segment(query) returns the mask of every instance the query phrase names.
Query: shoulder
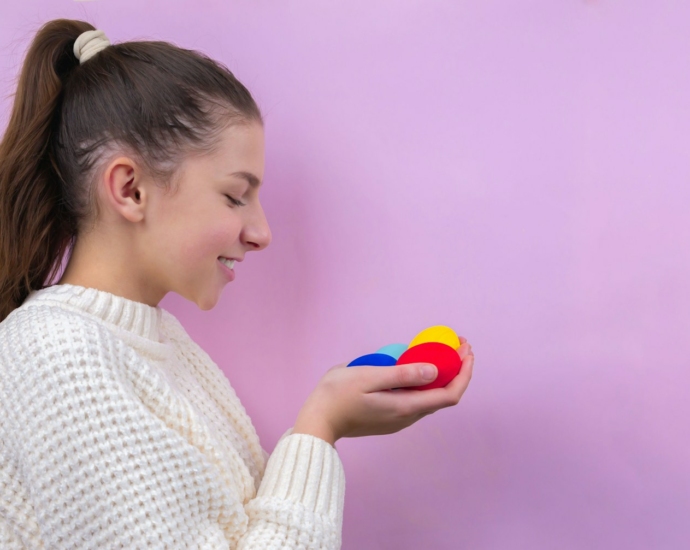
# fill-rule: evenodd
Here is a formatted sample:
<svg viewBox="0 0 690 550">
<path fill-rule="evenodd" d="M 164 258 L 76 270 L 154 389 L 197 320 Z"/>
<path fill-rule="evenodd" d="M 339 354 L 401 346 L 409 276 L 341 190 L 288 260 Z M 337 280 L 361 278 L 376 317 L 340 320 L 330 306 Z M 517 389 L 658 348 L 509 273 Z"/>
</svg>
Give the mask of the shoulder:
<svg viewBox="0 0 690 550">
<path fill-rule="evenodd" d="M 70 310 L 60 306 L 45 304 L 38 304 L 34 305 L 23 305 L 11 312 L 0 324 L 0 346 L 28 346 L 37 351 L 41 350 L 42 344 L 91 335 L 107 334 L 107 331 L 98 320 L 76 310 Z"/>
<path fill-rule="evenodd" d="M 76 311 L 71 311 L 55 305 L 41 304 L 17 308 L 0 323 L 0 378 L 23 385 L 32 379 L 35 383 L 38 378 L 53 378 L 72 371 L 85 369 L 96 370 L 107 369 L 118 362 L 118 358 L 113 356 L 113 352 L 117 353 L 113 335 L 98 320 Z"/>
<path fill-rule="evenodd" d="M 140 407 L 131 381 L 127 376 L 127 368 L 132 358 L 128 347 L 120 341 L 99 321 L 79 312 L 67 310 L 60 306 L 42 304 L 15 311 L 3 321 L 0 332 L 0 400 L 13 409 L 13 423 L 24 439 L 40 435 L 42 422 L 57 418 L 67 419 L 74 426 L 89 421 L 84 412 L 110 409 L 115 405 Z"/>
</svg>

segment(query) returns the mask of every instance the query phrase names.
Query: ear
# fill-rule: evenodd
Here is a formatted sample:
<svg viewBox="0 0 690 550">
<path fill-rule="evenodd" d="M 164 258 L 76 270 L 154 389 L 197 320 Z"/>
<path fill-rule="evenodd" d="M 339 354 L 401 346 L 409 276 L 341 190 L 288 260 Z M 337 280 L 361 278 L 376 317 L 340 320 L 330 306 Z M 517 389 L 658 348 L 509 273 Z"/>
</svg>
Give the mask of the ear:
<svg viewBox="0 0 690 550">
<path fill-rule="evenodd" d="M 130 158 L 122 156 L 115 159 L 108 165 L 103 175 L 103 190 L 106 202 L 118 213 L 131 222 L 141 221 L 144 217 L 147 198 L 146 190 L 142 184 L 142 172 L 138 164 Z"/>
</svg>

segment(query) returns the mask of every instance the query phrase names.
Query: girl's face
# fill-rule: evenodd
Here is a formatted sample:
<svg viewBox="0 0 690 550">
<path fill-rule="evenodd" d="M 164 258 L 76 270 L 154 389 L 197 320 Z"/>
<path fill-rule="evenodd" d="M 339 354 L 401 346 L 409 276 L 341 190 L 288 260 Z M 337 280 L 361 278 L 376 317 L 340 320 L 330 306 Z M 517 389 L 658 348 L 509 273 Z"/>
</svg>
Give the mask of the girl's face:
<svg viewBox="0 0 690 550">
<path fill-rule="evenodd" d="M 243 260 L 247 252 L 262 250 L 271 242 L 271 232 L 259 200 L 259 193 L 264 171 L 264 135 L 262 126 L 257 123 L 231 126 L 223 132 L 217 149 L 212 154 L 187 158 L 181 168 L 177 192 L 165 193 L 162 189 L 150 193 L 147 214 L 149 228 L 145 233 L 144 250 L 150 250 L 156 256 L 145 261 L 149 275 L 162 292 L 173 291 L 194 302 L 203 310 L 208 310 L 216 304 L 225 285 L 235 278 L 235 271 L 241 276 Z M 222 257 L 236 260 L 233 270 L 229 270 L 221 261 Z"/>
</svg>

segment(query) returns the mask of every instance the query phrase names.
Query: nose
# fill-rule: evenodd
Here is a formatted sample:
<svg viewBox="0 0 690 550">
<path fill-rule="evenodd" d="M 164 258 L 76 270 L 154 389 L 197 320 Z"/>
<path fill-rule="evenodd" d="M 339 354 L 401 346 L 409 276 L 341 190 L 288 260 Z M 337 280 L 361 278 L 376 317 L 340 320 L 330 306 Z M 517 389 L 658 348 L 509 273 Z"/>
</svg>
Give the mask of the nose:
<svg viewBox="0 0 690 550">
<path fill-rule="evenodd" d="M 243 242 L 248 249 L 257 251 L 262 250 L 268 246 L 272 239 L 272 234 L 263 209 L 258 202 L 257 206 L 253 215 L 247 222 L 242 231 L 242 238 Z"/>
</svg>

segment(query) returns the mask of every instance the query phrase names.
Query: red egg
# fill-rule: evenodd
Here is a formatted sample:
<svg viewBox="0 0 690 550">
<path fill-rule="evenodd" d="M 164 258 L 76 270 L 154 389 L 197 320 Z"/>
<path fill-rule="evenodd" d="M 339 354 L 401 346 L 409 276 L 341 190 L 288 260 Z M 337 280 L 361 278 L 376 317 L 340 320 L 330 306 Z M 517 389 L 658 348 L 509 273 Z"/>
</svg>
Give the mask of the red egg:
<svg viewBox="0 0 690 550">
<path fill-rule="evenodd" d="M 447 344 L 436 342 L 427 342 L 408 348 L 399 358 L 396 364 L 424 363 L 430 363 L 435 365 L 438 370 L 438 377 L 430 383 L 425 385 L 409 387 L 407 389 L 425 390 L 430 389 L 444 387 L 460 372 L 462 362 L 457 351 Z"/>
</svg>

